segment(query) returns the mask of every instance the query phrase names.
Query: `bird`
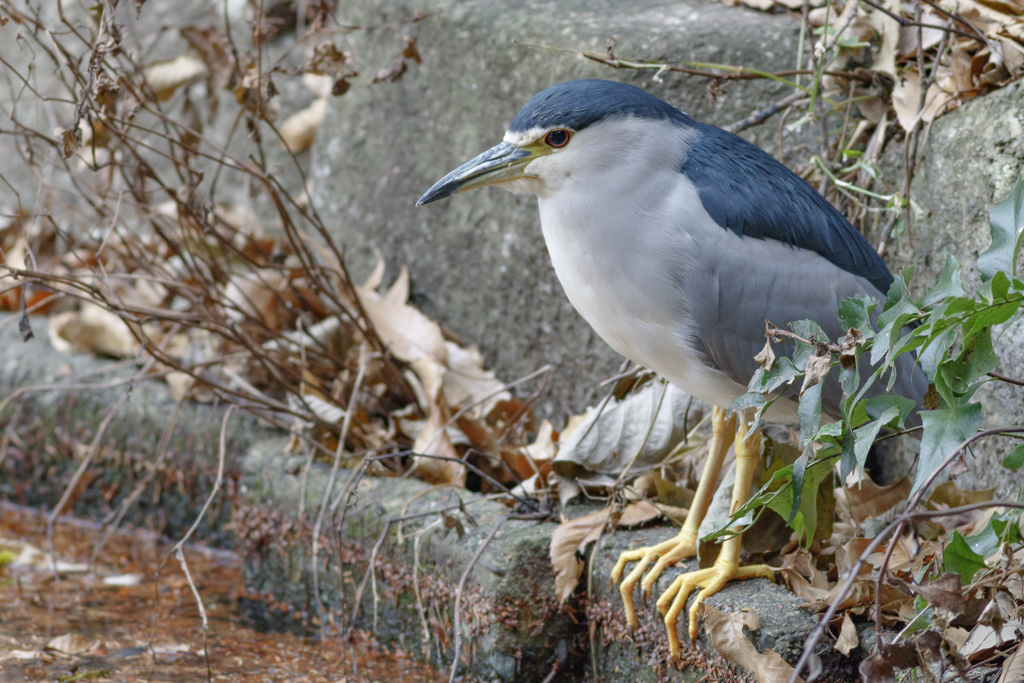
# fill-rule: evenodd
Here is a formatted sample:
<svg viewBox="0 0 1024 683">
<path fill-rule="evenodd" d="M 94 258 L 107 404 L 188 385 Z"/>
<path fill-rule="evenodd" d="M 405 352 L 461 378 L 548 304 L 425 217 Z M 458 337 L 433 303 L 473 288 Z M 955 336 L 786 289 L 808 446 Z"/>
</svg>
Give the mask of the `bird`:
<svg viewBox="0 0 1024 683">
<path fill-rule="evenodd" d="M 739 136 L 694 118 L 641 88 L 615 81 L 589 79 L 560 82 L 533 96 L 514 117 L 501 142 L 442 177 L 417 202 L 418 207 L 462 192 L 490 185 L 537 197 L 541 230 L 557 277 L 574 308 L 614 350 L 712 406 L 712 432 L 707 460 L 687 520 L 677 536 L 660 544 L 622 553 L 612 571 L 611 583 L 619 582 L 628 563 L 638 563 L 619 585 L 628 624 L 639 626 L 632 594 L 639 581 L 644 598 L 665 569 L 697 553 L 698 531 L 709 506 L 726 452 L 735 444 L 734 512 L 746 502 L 761 450 L 760 430 L 752 425 L 753 409 L 727 414 L 732 401 L 743 394 L 759 366 L 755 357 L 764 345 L 765 322 L 815 321 L 832 340 L 844 336 L 837 310 L 843 300 L 863 294 L 882 302 L 894 278 L 872 245 L 821 194 L 774 157 Z M 690 641 L 698 636 L 698 604 L 732 580 L 774 577 L 768 565 L 739 566 L 740 534 L 724 542 L 713 567 L 679 574 L 656 602 L 666 625 L 672 657 L 680 656 L 677 621 L 693 591 L 701 589 L 687 613 Z M 928 388 L 923 372 L 913 372 L 914 359 L 908 353 L 899 359 L 893 392 L 921 402 Z M 766 411 L 764 420 L 786 423 L 798 422 L 796 390 L 791 388 Z M 839 418 L 842 389 L 829 377 L 822 389 L 822 412 Z"/>
</svg>

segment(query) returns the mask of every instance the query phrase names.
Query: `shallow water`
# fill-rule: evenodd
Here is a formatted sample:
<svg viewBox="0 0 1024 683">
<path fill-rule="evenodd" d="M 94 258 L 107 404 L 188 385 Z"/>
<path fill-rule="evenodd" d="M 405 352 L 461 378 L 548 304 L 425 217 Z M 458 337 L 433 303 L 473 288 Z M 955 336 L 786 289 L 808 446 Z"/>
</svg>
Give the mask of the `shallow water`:
<svg viewBox="0 0 1024 683">
<path fill-rule="evenodd" d="M 323 681 L 409 683 L 430 683 L 443 680 L 437 671 L 411 660 L 403 652 L 379 648 L 367 634 L 358 634 L 349 642 L 337 637 L 326 641 L 279 633 L 261 633 L 249 627 L 239 616 L 236 603 L 244 592 L 240 558 L 232 553 L 193 546 L 186 550 L 187 565 L 205 606 L 209 625 L 205 646 L 199 609 L 180 564 L 172 557 L 163 568 L 158 582 L 152 576 L 170 548 L 148 532 L 120 533 L 111 537 L 90 572 L 85 570 L 98 535 L 95 525 L 67 520 L 56 525 L 54 542 L 61 578 L 56 581 L 47 548 L 45 517 L 37 512 L 0 503 L 0 549 L 8 565 L 0 570 L 0 681 L 143 681 L 176 682 L 207 680 L 222 681 Z"/>
</svg>

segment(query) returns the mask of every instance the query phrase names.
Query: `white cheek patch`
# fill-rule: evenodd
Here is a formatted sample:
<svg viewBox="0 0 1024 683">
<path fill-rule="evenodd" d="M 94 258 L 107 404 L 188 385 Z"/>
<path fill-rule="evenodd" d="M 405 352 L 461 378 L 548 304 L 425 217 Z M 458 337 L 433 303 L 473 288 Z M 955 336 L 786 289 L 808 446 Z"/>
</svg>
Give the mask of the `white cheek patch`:
<svg viewBox="0 0 1024 683">
<path fill-rule="evenodd" d="M 515 133 L 507 132 L 503 138 L 504 142 L 520 147 L 524 147 L 537 141 L 542 135 L 546 134 L 547 129 L 535 127 L 523 132 Z"/>
</svg>

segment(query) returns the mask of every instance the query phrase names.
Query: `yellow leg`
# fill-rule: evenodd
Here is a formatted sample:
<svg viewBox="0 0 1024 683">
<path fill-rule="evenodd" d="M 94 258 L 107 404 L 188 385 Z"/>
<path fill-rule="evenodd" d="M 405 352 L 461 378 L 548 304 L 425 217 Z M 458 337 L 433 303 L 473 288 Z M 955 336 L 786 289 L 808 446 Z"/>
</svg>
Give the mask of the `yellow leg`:
<svg viewBox="0 0 1024 683">
<path fill-rule="evenodd" d="M 683 574 L 677 577 L 657 602 L 657 606 L 665 618 L 671 655 L 675 658 L 681 652 L 677 632 L 677 620 L 691 592 L 698 587 L 702 588 L 688 611 L 690 641 L 694 641 L 698 635 L 697 614 L 700 603 L 706 598 L 718 592 L 728 581 L 761 577 L 773 579 L 773 571 L 764 564 L 740 568 L 738 564 L 742 537 L 738 534 L 725 542 L 713 567 Z M 732 513 L 746 503 L 753 476 L 759 460 L 761 440 L 760 433 L 756 430 L 747 435 L 747 419 L 742 419 L 739 428 L 739 437 L 736 447 L 736 474 L 731 509 Z"/>
<path fill-rule="evenodd" d="M 634 628 L 639 625 L 633 600 L 633 590 L 643 576 L 642 595 L 644 599 L 649 595 L 652 586 L 665 568 L 685 558 L 695 556 L 698 531 L 710 505 L 723 460 L 736 434 L 736 416 L 726 421 L 724 409 L 713 407 L 712 412 L 712 437 L 706 462 L 695 496 L 683 528 L 677 537 L 656 545 L 622 553 L 611 573 L 610 585 L 614 585 L 621 577 L 627 562 L 638 561 L 637 566 L 627 575 L 620 588 L 627 621 Z M 647 576 L 643 577 L 644 571 L 655 558 L 659 558 Z"/>
</svg>

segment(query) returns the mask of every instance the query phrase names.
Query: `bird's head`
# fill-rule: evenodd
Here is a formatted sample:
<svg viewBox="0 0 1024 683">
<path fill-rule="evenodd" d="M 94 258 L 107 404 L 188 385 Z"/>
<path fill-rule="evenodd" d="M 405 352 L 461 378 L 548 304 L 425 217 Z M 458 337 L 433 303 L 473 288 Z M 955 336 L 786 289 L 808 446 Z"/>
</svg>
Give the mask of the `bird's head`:
<svg viewBox="0 0 1024 683">
<path fill-rule="evenodd" d="M 502 142 L 460 166 L 433 185 L 417 202 L 418 206 L 442 199 L 456 193 L 494 184 L 516 193 L 530 192 L 542 196 L 561 187 L 570 178 L 581 173 L 613 169 L 639 147 L 652 147 L 672 156 L 667 163 L 678 163 L 676 131 L 692 124 L 692 120 L 676 108 L 634 86 L 605 80 L 576 80 L 552 86 L 531 98 L 513 120 Z"/>
</svg>

